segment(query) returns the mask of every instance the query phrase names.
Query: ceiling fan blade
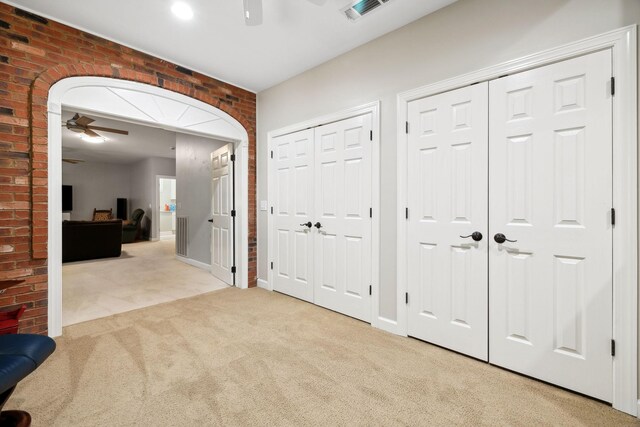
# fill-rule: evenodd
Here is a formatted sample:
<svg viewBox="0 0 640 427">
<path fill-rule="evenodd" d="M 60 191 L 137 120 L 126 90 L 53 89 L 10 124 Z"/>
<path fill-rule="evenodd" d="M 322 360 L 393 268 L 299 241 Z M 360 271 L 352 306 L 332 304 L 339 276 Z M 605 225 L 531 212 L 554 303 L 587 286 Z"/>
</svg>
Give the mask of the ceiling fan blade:
<svg viewBox="0 0 640 427">
<path fill-rule="evenodd" d="M 263 19 L 263 15 L 262 0 L 243 0 L 245 24 L 249 26 L 256 26 L 262 24 Z"/>
<path fill-rule="evenodd" d="M 83 117 L 80 117 L 75 120 L 77 124 L 81 126 L 85 126 L 95 121 L 95 120 L 85 116 L 81 116 Z"/>
<path fill-rule="evenodd" d="M 121 130 L 96 126 L 86 126 L 87 130 L 96 130 L 113 133 L 125 135 L 127 135 L 130 133 L 127 131 Z"/>
<path fill-rule="evenodd" d="M 75 115 L 69 120 L 75 121 L 79 119 L 80 117 L 81 116 L 77 113 L 75 113 Z"/>
<path fill-rule="evenodd" d="M 93 137 L 100 137 L 100 135 L 92 130 L 90 129 L 85 129 L 84 133 L 86 136 Z"/>
<path fill-rule="evenodd" d="M 81 163 L 86 161 L 79 159 L 66 158 L 63 158 L 62 161 L 68 163 L 72 164 L 76 164 Z"/>
</svg>

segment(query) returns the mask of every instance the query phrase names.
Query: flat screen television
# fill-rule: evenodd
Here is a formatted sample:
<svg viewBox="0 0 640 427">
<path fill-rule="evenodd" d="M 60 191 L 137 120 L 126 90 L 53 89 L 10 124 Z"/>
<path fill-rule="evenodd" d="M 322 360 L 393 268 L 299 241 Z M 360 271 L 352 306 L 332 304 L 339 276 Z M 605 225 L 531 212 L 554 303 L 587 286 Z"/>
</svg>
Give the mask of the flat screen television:
<svg viewBox="0 0 640 427">
<path fill-rule="evenodd" d="M 69 212 L 73 210 L 73 195 L 72 186 L 70 185 L 63 185 L 62 188 L 62 211 L 65 212 Z"/>
</svg>

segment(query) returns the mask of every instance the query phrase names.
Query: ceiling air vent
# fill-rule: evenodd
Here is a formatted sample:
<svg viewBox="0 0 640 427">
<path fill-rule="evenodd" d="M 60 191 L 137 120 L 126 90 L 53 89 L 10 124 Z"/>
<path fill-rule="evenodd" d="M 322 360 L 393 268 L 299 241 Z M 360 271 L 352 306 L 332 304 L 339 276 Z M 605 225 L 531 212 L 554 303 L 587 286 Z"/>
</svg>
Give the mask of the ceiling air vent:
<svg viewBox="0 0 640 427">
<path fill-rule="evenodd" d="M 342 10 L 345 16 L 351 21 L 355 21 L 376 9 L 389 1 L 390 0 L 360 0 L 351 4 Z"/>
</svg>

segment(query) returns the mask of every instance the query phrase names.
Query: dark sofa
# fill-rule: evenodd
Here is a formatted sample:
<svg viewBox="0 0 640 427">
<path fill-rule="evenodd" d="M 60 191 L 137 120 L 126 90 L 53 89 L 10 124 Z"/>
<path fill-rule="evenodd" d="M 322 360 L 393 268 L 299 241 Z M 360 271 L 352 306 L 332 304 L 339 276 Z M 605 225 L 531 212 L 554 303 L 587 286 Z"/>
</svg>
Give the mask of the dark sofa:
<svg viewBox="0 0 640 427">
<path fill-rule="evenodd" d="M 103 258 L 114 257 L 119 257 L 121 254 L 122 240 L 122 220 L 99 221 L 64 221 L 62 225 L 62 234 L 63 262 L 68 262 Z"/>
</svg>

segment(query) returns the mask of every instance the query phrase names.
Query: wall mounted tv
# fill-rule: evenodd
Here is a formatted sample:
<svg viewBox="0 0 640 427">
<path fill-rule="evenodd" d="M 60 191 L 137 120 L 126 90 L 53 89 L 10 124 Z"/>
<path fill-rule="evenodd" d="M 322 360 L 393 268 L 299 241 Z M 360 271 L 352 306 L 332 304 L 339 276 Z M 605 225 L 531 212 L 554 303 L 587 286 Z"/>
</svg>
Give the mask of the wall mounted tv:
<svg viewBox="0 0 640 427">
<path fill-rule="evenodd" d="M 72 186 L 70 185 L 63 185 L 62 188 L 62 211 L 65 212 L 69 212 L 73 210 L 73 195 Z"/>
</svg>

